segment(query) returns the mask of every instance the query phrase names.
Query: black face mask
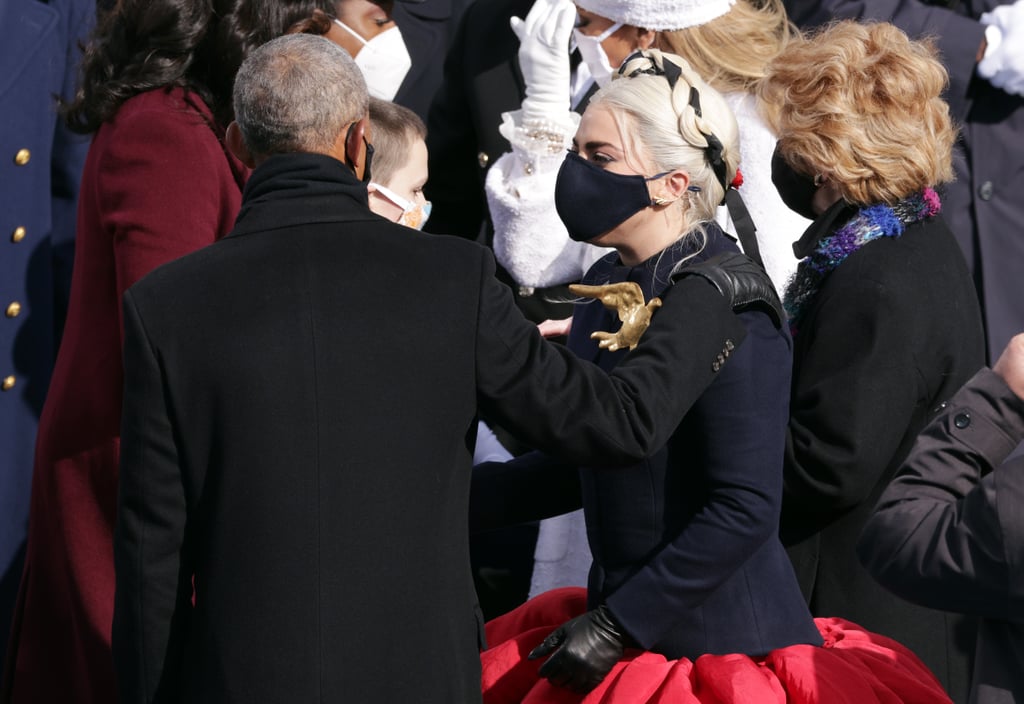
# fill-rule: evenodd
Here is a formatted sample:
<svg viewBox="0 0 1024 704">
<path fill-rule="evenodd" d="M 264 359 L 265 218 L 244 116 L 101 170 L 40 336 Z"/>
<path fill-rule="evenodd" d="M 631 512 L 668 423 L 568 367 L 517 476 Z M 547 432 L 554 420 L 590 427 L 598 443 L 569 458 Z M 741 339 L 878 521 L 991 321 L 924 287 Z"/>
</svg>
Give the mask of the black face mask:
<svg viewBox="0 0 1024 704">
<path fill-rule="evenodd" d="M 786 206 L 803 217 L 813 220 L 817 218 L 812 203 L 818 187 L 815 183 L 814 178 L 797 172 L 789 164 L 780 154 L 777 145 L 771 160 L 772 181 Z"/>
<path fill-rule="evenodd" d="M 365 146 L 364 169 L 364 174 L 362 178 L 363 183 L 369 184 L 371 180 L 371 166 L 375 150 L 372 144 L 368 142 L 364 135 L 363 140 Z M 349 128 L 346 137 L 345 143 L 347 144 L 356 123 L 352 123 Z M 346 154 L 346 164 L 352 169 L 355 174 L 356 171 L 355 164 L 348 159 Z"/>
<path fill-rule="evenodd" d="M 613 229 L 641 210 L 652 205 L 646 181 L 657 179 L 671 172 L 666 172 L 647 178 L 640 175 L 626 175 L 610 172 L 570 152 L 562 164 L 557 177 L 555 189 L 555 204 L 557 212 L 572 240 L 587 241 Z"/>
</svg>

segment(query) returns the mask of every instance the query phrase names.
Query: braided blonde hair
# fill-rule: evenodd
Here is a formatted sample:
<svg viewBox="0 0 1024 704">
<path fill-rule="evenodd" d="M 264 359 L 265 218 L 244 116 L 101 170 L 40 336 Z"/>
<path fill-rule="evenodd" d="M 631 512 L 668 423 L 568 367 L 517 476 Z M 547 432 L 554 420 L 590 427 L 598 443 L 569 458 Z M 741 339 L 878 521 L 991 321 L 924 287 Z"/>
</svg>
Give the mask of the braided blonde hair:
<svg viewBox="0 0 1024 704">
<path fill-rule="evenodd" d="M 599 106 L 608 110 L 618 124 L 628 154 L 635 154 L 643 163 L 632 166 L 642 173 L 682 170 L 689 174 L 691 186 L 700 188 L 679 201 L 686 233 L 714 219 L 716 208 L 723 201 L 725 189 L 708 158 L 709 136 L 721 142 L 725 185 L 735 178 L 740 156 L 738 127 L 732 111 L 719 93 L 705 83 L 681 57 L 650 48 L 636 53 L 625 62 L 612 82 L 593 97 L 587 108 Z M 678 69 L 679 77 L 672 87 L 665 73 L 666 62 Z M 701 113 L 691 103 L 691 88 L 696 89 Z"/>
</svg>

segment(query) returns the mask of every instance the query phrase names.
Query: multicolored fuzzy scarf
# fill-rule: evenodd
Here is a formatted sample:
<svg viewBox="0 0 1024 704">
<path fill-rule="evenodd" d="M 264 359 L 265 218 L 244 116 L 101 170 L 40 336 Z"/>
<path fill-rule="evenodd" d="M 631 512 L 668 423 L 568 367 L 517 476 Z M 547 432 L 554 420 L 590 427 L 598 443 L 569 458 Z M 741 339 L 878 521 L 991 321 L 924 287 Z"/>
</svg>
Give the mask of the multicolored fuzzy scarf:
<svg viewBox="0 0 1024 704">
<path fill-rule="evenodd" d="M 877 204 L 859 210 L 855 216 L 833 234 L 822 239 L 811 254 L 800 262 L 796 272 L 788 283 L 784 299 L 784 304 L 789 320 L 790 331 L 795 337 L 803 311 L 816 295 L 825 277 L 848 257 L 869 242 L 882 237 L 900 237 L 908 225 L 936 215 L 941 210 L 941 203 L 938 195 L 932 188 L 927 188 L 920 192 L 900 201 L 893 206 Z"/>
</svg>

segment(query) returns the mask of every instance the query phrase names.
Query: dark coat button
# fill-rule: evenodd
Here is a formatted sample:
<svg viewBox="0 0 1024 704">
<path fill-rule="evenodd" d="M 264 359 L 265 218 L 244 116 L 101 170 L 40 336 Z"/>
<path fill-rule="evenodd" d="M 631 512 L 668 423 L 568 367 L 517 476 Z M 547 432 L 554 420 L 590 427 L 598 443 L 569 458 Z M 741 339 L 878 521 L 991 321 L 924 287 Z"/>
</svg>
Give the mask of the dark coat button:
<svg viewBox="0 0 1024 704">
<path fill-rule="evenodd" d="M 971 418 L 969 413 L 965 412 L 961 412 L 956 415 L 954 419 L 954 424 L 957 428 L 961 429 L 965 429 L 969 426 L 971 422 Z"/>
</svg>

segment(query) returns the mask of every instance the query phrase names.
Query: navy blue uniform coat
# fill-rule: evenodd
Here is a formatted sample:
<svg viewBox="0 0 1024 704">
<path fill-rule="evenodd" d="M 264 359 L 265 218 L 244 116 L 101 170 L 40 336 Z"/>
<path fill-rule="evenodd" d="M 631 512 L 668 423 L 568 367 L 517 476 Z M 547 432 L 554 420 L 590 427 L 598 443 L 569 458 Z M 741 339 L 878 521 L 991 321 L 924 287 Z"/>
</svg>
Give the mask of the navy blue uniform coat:
<svg viewBox="0 0 1024 704">
<path fill-rule="evenodd" d="M 778 330 L 763 312 L 745 312 L 739 316 L 748 333 L 744 347 L 725 354 L 727 362 L 715 382 L 699 398 L 663 447 L 639 464 L 613 469 L 561 465 L 557 483 L 549 478 L 557 465 L 539 453 L 501 465 L 482 465 L 474 471 L 474 516 L 481 526 L 503 515 L 496 502 L 525 504 L 521 511 L 577 508 L 581 499 L 593 558 L 588 594 L 591 609 L 604 602 L 639 645 L 672 658 L 731 653 L 755 655 L 798 643 L 822 643 L 777 533 L 782 497 L 782 465 L 788 409 L 791 351 L 788 333 Z M 663 292 L 673 265 L 695 252 L 693 242 L 682 241 L 637 267 L 625 267 L 613 253 L 596 263 L 584 278 L 584 283 L 597 284 L 627 280 L 639 282 L 647 299 Z M 595 330 L 613 331 L 620 326 L 615 314 L 596 301 L 577 306 L 568 345 L 576 354 L 610 371 L 628 357 L 624 351 L 605 352 L 588 336 Z M 708 242 L 694 262 L 735 248 L 714 224 L 707 224 Z M 581 486 L 572 502 L 573 476 Z M 551 494 L 562 492 L 562 504 Z"/>
<path fill-rule="evenodd" d="M 93 0 L 0 0 L 0 237 L 0 383 L 0 453 L 0 663 L 4 658 L 12 608 L 21 573 L 21 559 L 26 533 L 36 428 L 55 360 L 69 293 L 74 245 L 76 202 L 89 139 L 73 135 L 58 118 L 55 95 L 73 95 L 79 57 L 78 40 L 87 34 L 93 23 L 95 8 Z"/>
</svg>

